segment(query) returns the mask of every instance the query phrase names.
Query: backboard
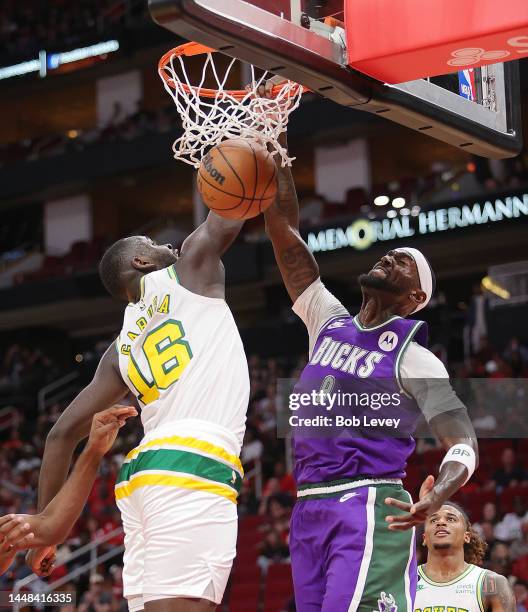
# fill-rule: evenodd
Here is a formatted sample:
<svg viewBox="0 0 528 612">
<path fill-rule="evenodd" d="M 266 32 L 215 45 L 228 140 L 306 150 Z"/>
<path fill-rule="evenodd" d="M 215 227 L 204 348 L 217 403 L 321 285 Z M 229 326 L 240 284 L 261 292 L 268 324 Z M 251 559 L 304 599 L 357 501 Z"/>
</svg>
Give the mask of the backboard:
<svg viewBox="0 0 528 612">
<path fill-rule="evenodd" d="M 184 39 L 196 41 L 259 67 L 301 83 L 317 93 L 340 104 L 373 113 L 478 155 L 497 158 L 515 156 L 522 146 L 519 93 L 519 79 L 517 61 L 457 72 L 448 75 L 391 85 L 379 82 L 348 67 L 345 36 L 340 23 L 343 19 L 343 0 L 149 0 L 150 11 L 155 21 Z"/>
</svg>

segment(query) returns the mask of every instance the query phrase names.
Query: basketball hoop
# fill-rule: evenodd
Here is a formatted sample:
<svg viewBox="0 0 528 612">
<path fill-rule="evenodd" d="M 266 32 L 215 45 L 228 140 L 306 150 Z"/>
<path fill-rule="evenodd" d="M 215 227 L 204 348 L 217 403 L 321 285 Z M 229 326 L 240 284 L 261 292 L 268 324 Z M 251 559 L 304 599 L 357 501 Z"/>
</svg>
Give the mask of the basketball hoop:
<svg viewBox="0 0 528 612">
<path fill-rule="evenodd" d="M 267 99 L 257 93 L 272 76 L 267 72 L 256 78 L 254 66 L 250 65 L 251 79 L 246 90 L 227 89 L 226 85 L 233 66 L 241 60 L 233 58 L 222 76 L 214 62 L 215 50 L 197 43 L 191 42 L 179 46 L 164 54 L 158 63 L 158 71 L 166 90 L 171 96 L 182 119 L 183 135 L 173 143 L 174 157 L 198 168 L 207 150 L 226 139 L 235 138 L 252 138 L 272 147 L 272 155 L 279 155 L 283 166 L 290 165 L 294 158 L 289 157 L 287 150 L 278 143 L 279 136 L 286 130 L 290 114 L 299 106 L 301 96 L 305 88 L 294 82 L 287 80 L 273 86 Z M 204 54 L 205 59 L 199 84 L 193 85 L 189 82 L 184 58 Z M 204 87 L 207 78 L 214 80 L 215 88 Z"/>
</svg>

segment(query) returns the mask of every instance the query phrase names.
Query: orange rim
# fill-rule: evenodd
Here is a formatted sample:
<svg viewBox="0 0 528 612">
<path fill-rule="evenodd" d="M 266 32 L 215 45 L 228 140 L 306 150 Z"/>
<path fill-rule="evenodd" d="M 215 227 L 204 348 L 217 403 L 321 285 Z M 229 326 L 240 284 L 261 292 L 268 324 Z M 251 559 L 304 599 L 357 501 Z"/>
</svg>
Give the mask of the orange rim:
<svg viewBox="0 0 528 612">
<path fill-rule="evenodd" d="M 217 52 L 216 50 L 195 42 L 188 42 L 172 49 L 165 53 L 160 59 L 158 65 L 159 74 L 167 85 L 173 89 L 177 89 L 174 80 L 169 76 L 165 70 L 172 57 L 179 57 L 183 56 L 188 57 Z M 187 93 L 195 92 L 198 96 L 206 98 L 215 98 L 219 90 L 190 86 L 179 81 L 179 86 Z M 225 90 L 225 93 L 238 100 L 245 98 L 248 92 L 244 90 Z M 271 93 L 272 97 L 277 97 L 286 85 L 279 84 L 272 87 Z M 290 96 L 296 95 L 299 87 L 305 92 L 309 90 L 305 87 L 298 85 L 290 92 Z"/>
</svg>

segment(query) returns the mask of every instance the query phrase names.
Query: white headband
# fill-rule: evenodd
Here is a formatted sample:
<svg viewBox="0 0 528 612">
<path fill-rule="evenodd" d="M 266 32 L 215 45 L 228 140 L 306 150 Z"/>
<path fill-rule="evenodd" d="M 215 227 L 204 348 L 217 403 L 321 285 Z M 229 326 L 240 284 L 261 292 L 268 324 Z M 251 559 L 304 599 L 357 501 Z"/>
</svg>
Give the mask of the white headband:
<svg viewBox="0 0 528 612">
<path fill-rule="evenodd" d="M 421 288 L 426 295 L 426 299 L 414 309 L 411 314 L 419 311 L 427 306 L 432 296 L 434 289 L 434 278 L 431 266 L 425 256 L 417 248 L 405 247 L 396 249 L 395 250 L 409 255 L 415 262 L 417 267 Z"/>
</svg>

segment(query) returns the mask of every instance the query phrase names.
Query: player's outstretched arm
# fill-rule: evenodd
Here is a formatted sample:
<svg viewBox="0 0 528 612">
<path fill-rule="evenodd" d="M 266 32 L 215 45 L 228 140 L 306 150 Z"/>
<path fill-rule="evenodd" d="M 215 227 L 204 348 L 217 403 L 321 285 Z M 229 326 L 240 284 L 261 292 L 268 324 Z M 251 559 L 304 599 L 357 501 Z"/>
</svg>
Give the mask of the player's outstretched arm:
<svg viewBox="0 0 528 612">
<path fill-rule="evenodd" d="M 493 612 L 515 612 L 517 608 L 514 594 L 506 577 L 488 570 L 484 578 L 482 585 L 482 594 L 484 601 L 484 608 Z"/>
<path fill-rule="evenodd" d="M 36 515 L 8 515 L 0 518 L 0 536 L 3 542 L 18 548 L 51 546 L 59 544 L 65 540 L 82 511 L 96 478 L 99 466 L 103 457 L 112 446 L 119 430 L 129 418 L 137 415 L 136 409 L 130 406 L 115 406 L 96 414 L 93 418 L 89 438 L 70 475 L 58 493 L 42 512 Z M 32 536 L 20 542 L 21 529 L 25 529 Z"/>
<path fill-rule="evenodd" d="M 405 513 L 386 517 L 390 530 L 406 530 L 425 521 L 426 517 L 436 511 L 459 490 L 471 476 L 478 464 L 478 445 L 475 431 L 465 408 L 439 414 L 430 420 L 429 425 L 433 433 L 447 451 L 446 455 L 441 465 L 437 479 L 430 475 L 423 483 L 420 492 L 419 501 L 413 504 L 401 502 L 392 498 L 386 499 L 386 503 L 405 511 Z"/>
<path fill-rule="evenodd" d="M 275 257 L 286 288 L 293 302 L 319 277 L 319 268 L 317 262 L 299 233 L 299 206 L 293 176 L 289 167 L 281 167 L 280 163 L 276 161 L 278 172 L 278 193 L 276 201 L 268 208 L 264 214 L 266 226 L 266 232 L 272 242 Z M 284 132 L 280 138 L 281 144 L 287 148 L 286 134 Z"/>
<path fill-rule="evenodd" d="M 39 477 L 38 500 L 38 510 L 42 511 L 55 496 L 65 481 L 70 467 L 73 452 L 79 442 L 88 435 L 94 414 L 116 404 L 127 394 L 128 390 L 119 373 L 118 366 L 118 357 L 115 346 L 112 344 L 103 356 L 92 381 L 71 403 L 62 414 L 48 435 Z M 27 556 L 27 562 L 33 571 L 42 575 L 46 573 L 41 566 L 42 560 L 53 558 L 54 550 L 35 549 Z"/>
<path fill-rule="evenodd" d="M 205 221 L 191 234 L 187 237 L 182 246 L 178 266 L 178 271 L 184 282 L 185 287 L 195 292 L 206 296 L 223 298 L 225 293 L 225 276 L 221 258 L 235 240 L 245 221 L 225 219 L 210 211 Z"/>
</svg>

